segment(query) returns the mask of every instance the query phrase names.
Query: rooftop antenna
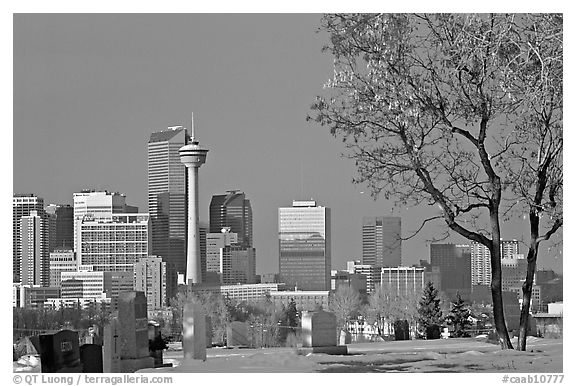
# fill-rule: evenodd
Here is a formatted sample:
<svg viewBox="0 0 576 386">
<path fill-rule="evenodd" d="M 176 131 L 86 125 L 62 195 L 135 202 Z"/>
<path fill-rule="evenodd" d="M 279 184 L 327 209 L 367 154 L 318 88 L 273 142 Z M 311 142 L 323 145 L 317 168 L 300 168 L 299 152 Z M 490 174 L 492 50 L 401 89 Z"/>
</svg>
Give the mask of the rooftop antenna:
<svg viewBox="0 0 576 386">
<path fill-rule="evenodd" d="M 194 123 L 194 119 L 193 112 L 191 112 L 191 136 L 192 142 L 193 142 L 195 138 Z"/>
<path fill-rule="evenodd" d="M 303 180 L 303 162 L 301 158 L 300 163 L 300 191 L 301 189 L 300 196 L 303 200 L 304 199 L 303 188 L 304 183 Z"/>
</svg>

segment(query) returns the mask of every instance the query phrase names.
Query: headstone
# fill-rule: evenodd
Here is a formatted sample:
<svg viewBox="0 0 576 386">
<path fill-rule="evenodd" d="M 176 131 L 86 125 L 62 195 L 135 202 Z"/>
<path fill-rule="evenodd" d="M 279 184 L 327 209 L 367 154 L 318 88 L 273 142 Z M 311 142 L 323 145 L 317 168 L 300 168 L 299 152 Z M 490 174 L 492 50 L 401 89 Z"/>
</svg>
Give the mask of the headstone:
<svg viewBox="0 0 576 386">
<path fill-rule="evenodd" d="M 104 326 L 103 356 L 103 373 L 116 373 L 120 372 L 120 330 L 118 318 L 114 316 L 110 319 L 110 323 Z"/>
<path fill-rule="evenodd" d="M 227 327 L 227 335 L 226 333 L 227 341 L 227 348 L 236 347 L 249 347 L 248 325 L 244 322 L 234 321 Z"/>
<path fill-rule="evenodd" d="M 147 302 L 143 291 L 128 291 L 120 293 L 118 304 L 118 318 L 120 322 L 121 359 L 134 359 L 148 357 L 149 353 L 148 346 L 148 335 Z"/>
<path fill-rule="evenodd" d="M 85 344 L 80 346 L 80 356 L 82 364 L 82 373 L 103 373 L 103 359 L 102 346 L 95 344 Z"/>
<path fill-rule="evenodd" d="M 343 355 L 347 354 L 347 345 L 337 345 L 337 333 L 336 316 L 332 313 L 320 310 L 312 312 L 302 312 L 302 332 L 303 348 L 296 350 L 300 353 L 306 354 L 311 352 L 316 353 L 323 353 L 339 355 Z"/>
<path fill-rule="evenodd" d="M 41 369 L 42 373 L 73 372 L 80 372 L 81 368 L 78 333 L 70 330 L 63 330 L 53 333 L 40 334 L 39 338 L 41 365 Z"/>
<path fill-rule="evenodd" d="M 448 327 L 443 327 L 441 334 L 441 338 L 444 339 L 448 339 L 450 337 L 450 333 Z"/>
<path fill-rule="evenodd" d="M 211 317 L 207 315 L 206 316 L 206 346 L 207 348 L 211 348 L 212 346 L 212 337 L 213 339 L 212 326 Z"/>
<path fill-rule="evenodd" d="M 193 360 L 206 360 L 206 316 L 200 305 L 193 302 L 189 302 L 184 305 L 183 316 L 183 334 L 182 345 L 184 353 L 184 359 Z"/>
<path fill-rule="evenodd" d="M 409 332 L 409 325 L 407 320 L 396 320 L 393 325 L 394 329 L 394 332 L 395 340 L 408 340 L 410 339 Z"/>
<path fill-rule="evenodd" d="M 348 331 L 344 330 L 341 330 L 340 333 L 339 340 L 339 344 L 342 345 L 350 344 L 352 339 L 351 340 L 351 335 Z"/>
<path fill-rule="evenodd" d="M 314 347 L 337 346 L 337 335 L 336 316 L 332 313 L 324 311 L 318 311 L 314 312 L 302 313 L 302 324 L 303 346 L 306 347 Z"/>
</svg>

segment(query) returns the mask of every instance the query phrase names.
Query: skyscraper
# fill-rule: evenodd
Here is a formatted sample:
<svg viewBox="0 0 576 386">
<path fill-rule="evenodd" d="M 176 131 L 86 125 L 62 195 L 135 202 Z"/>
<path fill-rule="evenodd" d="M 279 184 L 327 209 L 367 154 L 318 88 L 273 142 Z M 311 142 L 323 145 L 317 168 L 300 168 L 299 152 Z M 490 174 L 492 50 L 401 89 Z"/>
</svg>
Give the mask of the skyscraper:
<svg viewBox="0 0 576 386">
<path fill-rule="evenodd" d="M 85 215 L 89 215 L 93 219 L 111 219 L 114 213 L 138 212 L 136 208 L 126 205 L 126 195 L 117 192 L 99 191 L 91 189 L 86 189 L 81 192 L 73 193 L 74 230 L 74 249 L 76 252 L 78 232 L 77 226 L 83 219 Z"/>
<path fill-rule="evenodd" d="M 20 282 L 22 253 L 21 236 L 20 225 L 21 227 L 21 218 L 24 216 L 29 216 L 32 211 L 36 211 L 42 220 L 45 221 L 46 217 L 43 198 L 37 196 L 33 194 L 14 194 L 13 199 L 13 282 L 16 283 Z M 42 251 L 43 259 L 48 259 L 48 243 L 47 226 L 42 226 Z"/>
<path fill-rule="evenodd" d="M 134 291 L 143 291 L 146 296 L 148 307 L 149 310 L 160 309 L 166 306 L 166 263 L 161 260 L 163 259 L 153 256 L 140 259 L 137 263 L 134 264 Z"/>
<path fill-rule="evenodd" d="M 471 276 L 472 286 L 483 285 L 490 285 L 492 275 L 491 274 L 491 258 L 489 249 L 484 245 L 477 242 L 473 241 L 471 245 Z M 513 259 L 518 253 L 519 249 L 518 240 L 501 240 L 500 247 L 501 259 Z"/>
<path fill-rule="evenodd" d="M 44 249 L 45 238 L 43 236 L 43 227 L 44 223 L 42 219 L 34 209 L 28 216 L 22 216 L 20 220 L 21 265 L 20 277 L 22 285 L 34 285 L 49 286 L 49 261 L 47 261 Z"/>
<path fill-rule="evenodd" d="M 446 293 L 451 299 L 455 298 L 457 292 L 464 298 L 469 298 L 471 290 L 471 260 L 470 245 L 440 244 L 430 244 L 430 266 L 440 267 L 441 277 L 440 290 Z"/>
<path fill-rule="evenodd" d="M 373 265 L 377 267 L 396 267 L 401 265 L 401 217 L 394 217 L 378 216 L 376 217 L 363 217 L 362 234 L 362 264 L 367 265 Z"/>
<path fill-rule="evenodd" d="M 50 204 L 45 209 L 48 221 L 49 251 L 52 252 L 57 249 L 74 249 L 74 208 L 69 205 Z"/>
<path fill-rule="evenodd" d="M 149 219 L 148 214 L 114 214 L 111 219 L 95 219 L 85 216 L 78 226 L 78 238 L 77 255 L 78 265 L 90 265 L 94 267 L 94 271 L 126 271 L 133 272 L 133 265 L 141 259 L 149 256 Z"/>
<path fill-rule="evenodd" d="M 186 270 L 186 228 L 187 224 L 186 191 L 187 184 L 186 169 L 180 160 L 179 149 L 188 143 L 189 138 L 186 129 L 181 126 L 174 126 L 162 131 L 152 133 L 148 143 L 148 208 L 151 222 L 152 248 L 151 254 L 158 256 L 167 264 L 167 292 L 168 300 L 176 295 L 178 273 L 185 274 Z"/>
<path fill-rule="evenodd" d="M 280 280 L 286 284 L 287 288 L 296 288 L 311 291 L 328 291 L 331 287 L 331 215 L 330 208 L 317 206 L 316 201 L 293 201 L 293 207 L 279 208 L 279 264 Z"/>
<path fill-rule="evenodd" d="M 253 246 L 252 211 L 250 200 L 246 199 L 245 193 L 235 190 L 230 190 L 224 195 L 214 195 L 211 200 L 210 207 L 210 233 L 220 233 L 223 228 L 230 228 L 230 232 L 238 234 L 238 244 L 249 247 Z"/>
</svg>

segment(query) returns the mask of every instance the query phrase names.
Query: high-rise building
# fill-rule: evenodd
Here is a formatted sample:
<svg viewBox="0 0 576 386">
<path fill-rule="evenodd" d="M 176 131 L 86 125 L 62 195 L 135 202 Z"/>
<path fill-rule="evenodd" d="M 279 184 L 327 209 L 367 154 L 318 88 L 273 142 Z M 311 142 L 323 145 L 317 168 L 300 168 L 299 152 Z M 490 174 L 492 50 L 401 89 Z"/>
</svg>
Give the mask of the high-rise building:
<svg viewBox="0 0 576 386">
<path fill-rule="evenodd" d="M 223 249 L 227 246 L 237 243 L 237 233 L 230 232 L 230 228 L 223 228 L 221 232 L 217 233 L 208 233 L 206 236 L 206 283 L 221 283 L 222 277 L 222 261 Z"/>
<path fill-rule="evenodd" d="M 506 258 L 501 260 L 502 279 L 502 291 L 511 291 L 511 288 L 521 287 L 525 280 L 527 275 L 527 271 L 528 263 L 523 254 L 517 254 L 510 258 Z"/>
<path fill-rule="evenodd" d="M 188 143 L 189 139 L 186 128 L 178 125 L 164 130 L 152 133 L 148 143 L 148 208 L 151 224 L 152 246 L 151 254 L 158 256 L 167 264 L 167 294 L 168 300 L 176 295 L 178 278 L 178 273 L 184 275 L 186 271 L 186 248 L 187 214 L 186 195 L 187 183 L 186 168 L 180 161 L 179 149 Z"/>
<path fill-rule="evenodd" d="M 367 293 L 371 293 L 375 291 L 376 287 L 380 285 L 381 275 L 381 268 L 376 266 L 372 265 L 361 264 L 357 259 L 356 261 L 347 261 L 347 270 L 349 273 L 362 275 L 366 277 L 366 287 Z"/>
<path fill-rule="evenodd" d="M 279 271 L 281 279 L 288 289 L 295 288 L 307 291 L 329 291 L 331 286 L 330 274 L 331 270 L 331 213 L 330 208 L 317 206 L 316 201 L 293 201 L 292 207 L 279 208 Z"/>
<path fill-rule="evenodd" d="M 472 286 L 485 285 L 490 285 L 491 279 L 491 261 L 489 248 L 477 242 L 473 241 L 471 245 L 471 278 Z M 500 247 L 501 259 L 510 259 L 517 255 L 519 250 L 518 240 L 501 240 Z"/>
<path fill-rule="evenodd" d="M 149 215 L 144 213 L 136 214 L 113 214 L 111 218 L 92 218 L 86 215 L 78 225 L 78 236 L 77 257 L 79 265 L 90 265 L 94 267 L 94 271 L 126 271 L 133 272 L 133 265 L 141 259 L 148 257 L 150 249 L 149 224 Z"/>
<path fill-rule="evenodd" d="M 206 262 L 207 280 L 208 283 L 219 283 L 227 285 L 238 284 L 256 284 L 255 265 L 255 249 L 238 243 L 238 234 L 231 232 L 229 227 L 224 227 L 220 233 L 209 233 L 206 238 L 207 250 Z"/>
<path fill-rule="evenodd" d="M 13 282 L 16 283 L 22 282 L 20 277 L 21 271 L 22 249 L 21 240 L 20 221 L 23 216 L 29 216 L 32 210 L 37 212 L 44 222 L 46 217 L 43 198 L 37 196 L 33 194 L 14 194 L 13 199 Z M 48 257 L 48 244 L 46 241 L 42 241 L 42 253 L 47 260 Z M 47 241 L 47 227 L 44 225 L 42 237 Z"/>
<path fill-rule="evenodd" d="M 160 257 L 151 256 L 146 258 L 140 259 L 140 261 L 134 264 L 134 291 L 141 291 L 145 293 L 149 310 L 160 309 L 165 307 L 167 303 L 166 294 L 166 264 Z"/>
<path fill-rule="evenodd" d="M 430 265 L 434 267 L 439 267 L 441 274 L 441 280 L 439 290 L 443 291 L 450 299 L 454 299 L 458 292 L 463 298 L 468 299 L 471 292 L 471 254 L 469 245 L 439 244 L 430 244 Z"/>
<path fill-rule="evenodd" d="M 253 247 L 253 227 L 252 210 L 250 200 L 246 199 L 245 193 L 235 190 L 230 190 L 224 195 L 213 195 L 210 204 L 210 233 L 218 233 L 224 228 L 230 228 L 230 232 L 238 234 L 238 239 L 237 243 L 244 246 Z"/>
<path fill-rule="evenodd" d="M 382 289 L 388 292 L 393 296 L 421 296 L 423 289 L 428 281 L 432 282 L 435 288 L 439 287 L 440 283 L 436 281 L 437 275 L 428 275 L 424 267 L 385 267 L 381 269 L 381 284 Z"/>
<path fill-rule="evenodd" d="M 49 286 L 49 262 L 46 258 L 46 252 L 44 246 L 45 241 L 44 234 L 44 223 L 37 211 L 32 210 L 28 216 L 22 216 L 20 220 L 21 267 L 20 278 L 22 285 L 32 285 Z"/>
<path fill-rule="evenodd" d="M 69 272 L 76 271 L 78 267 L 77 262 L 74 251 L 71 249 L 57 249 L 50 253 L 50 270 L 49 274 L 51 287 L 60 287 L 61 279 L 61 272 Z"/>
<path fill-rule="evenodd" d="M 122 213 L 130 213 L 137 212 L 137 208 L 126 205 L 126 195 L 117 192 L 99 191 L 90 189 L 86 189 L 81 192 L 73 193 L 74 230 L 74 249 L 77 253 L 78 224 L 87 216 L 95 220 L 102 219 L 111 219 L 113 214 Z"/>
<path fill-rule="evenodd" d="M 377 217 L 363 217 L 362 234 L 362 263 L 366 265 L 373 265 L 379 267 L 396 267 L 401 265 L 401 217 L 375 216 Z"/>
<path fill-rule="evenodd" d="M 74 249 L 74 209 L 71 205 L 50 204 L 44 209 L 47 215 L 48 223 L 49 252 L 52 252 L 57 249 Z"/>
</svg>

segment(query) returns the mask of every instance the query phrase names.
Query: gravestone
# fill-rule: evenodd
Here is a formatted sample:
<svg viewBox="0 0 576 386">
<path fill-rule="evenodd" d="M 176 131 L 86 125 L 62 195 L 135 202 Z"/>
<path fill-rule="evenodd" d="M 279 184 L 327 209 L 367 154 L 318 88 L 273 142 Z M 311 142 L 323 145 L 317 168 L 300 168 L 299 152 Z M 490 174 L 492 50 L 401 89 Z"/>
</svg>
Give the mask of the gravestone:
<svg viewBox="0 0 576 386">
<path fill-rule="evenodd" d="M 63 330 L 53 333 L 40 334 L 39 339 L 41 366 L 41 373 L 81 372 L 81 366 L 79 348 L 79 340 L 78 333 L 70 330 Z"/>
<path fill-rule="evenodd" d="M 147 301 L 143 291 L 128 291 L 120 293 L 118 301 L 118 318 L 120 325 L 120 371 L 128 373 L 144 368 L 154 368 L 154 358 L 149 356 L 148 328 L 147 311 Z"/>
<path fill-rule="evenodd" d="M 409 325 L 407 320 L 396 320 L 393 325 L 394 329 L 394 332 L 395 340 L 408 340 L 410 339 L 409 332 Z"/>
<path fill-rule="evenodd" d="M 206 360 L 206 316 L 200 305 L 193 302 L 189 302 L 184 305 L 183 314 L 183 333 L 182 344 L 185 360 Z"/>
<path fill-rule="evenodd" d="M 122 359 L 135 359 L 149 356 L 148 343 L 147 301 L 143 291 L 128 291 L 120 293 L 118 305 L 118 318 L 120 322 L 121 336 L 121 355 Z"/>
<path fill-rule="evenodd" d="M 297 351 L 304 353 L 314 352 L 315 353 L 322 353 L 342 355 L 347 353 L 347 346 L 343 345 L 337 346 L 337 330 L 336 317 L 333 313 L 320 310 L 312 312 L 302 312 L 302 331 L 303 349 Z"/>
<path fill-rule="evenodd" d="M 93 344 L 85 344 L 80 346 L 80 357 L 82 364 L 82 373 L 103 373 L 103 354 L 101 345 Z"/>
<path fill-rule="evenodd" d="M 227 326 L 227 331 L 226 335 L 227 339 L 227 348 L 236 347 L 249 347 L 248 324 L 243 322 L 235 321 Z"/>
<path fill-rule="evenodd" d="M 103 353 L 103 373 L 116 373 L 120 372 L 120 329 L 117 316 L 113 316 L 110 320 L 110 323 L 104 326 Z"/>
<path fill-rule="evenodd" d="M 350 344 L 352 339 L 351 336 L 351 335 L 348 331 L 344 330 L 341 330 L 340 333 L 339 340 L 339 344 L 342 345 Z"/>
</svg>

